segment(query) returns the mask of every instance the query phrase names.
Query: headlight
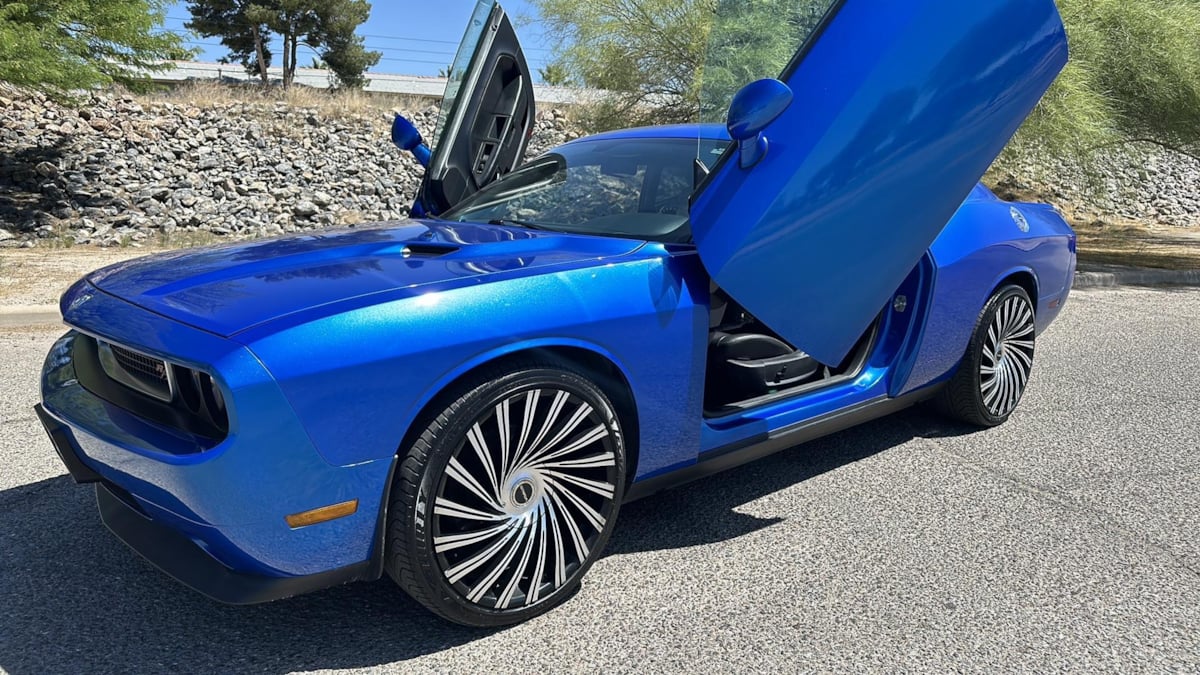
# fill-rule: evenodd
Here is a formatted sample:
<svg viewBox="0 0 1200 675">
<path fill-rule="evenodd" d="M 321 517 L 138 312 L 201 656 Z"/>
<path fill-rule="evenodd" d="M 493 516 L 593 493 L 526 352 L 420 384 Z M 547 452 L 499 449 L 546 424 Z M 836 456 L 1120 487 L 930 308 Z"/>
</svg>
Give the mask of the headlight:
<svg viewBox="0 0 1200 675">
<path fill-rule="evenodd" d="M 224 397 L 216 383 L 208 373 L 172 363 L 173 379 L 176 385 L 179 399 L 189 412 L 200 417 L 209 424 L 223 432 L 228 432 L 228 420 Z"/>
<path fill-rule="evenodd" d="M 79 334 L 74 343 L 72 358 L 79 383 L 94 394 L 117 406 L 148 420 L 218 442 L 228 434 L 228 414 L 225 398 L 219 386 L 209 373 L 156 357 L 125 346 Z"/>
</svg>

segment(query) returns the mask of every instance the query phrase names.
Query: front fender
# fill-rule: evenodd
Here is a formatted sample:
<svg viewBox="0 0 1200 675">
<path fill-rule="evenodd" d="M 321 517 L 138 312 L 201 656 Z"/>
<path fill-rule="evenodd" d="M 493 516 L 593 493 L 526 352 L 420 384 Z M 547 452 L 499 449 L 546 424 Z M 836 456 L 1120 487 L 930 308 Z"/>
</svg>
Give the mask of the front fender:
<svg viewBox="0 0 1200 675">
<path fill-rule="evenodd" d="M 695 459 L 698 446 L 707 309 L 707 284 L 695 256 L 650 255 L 608 264 L 509 279 L 400 299 L 273 330 L 267 326 L 239 336 L 275 377 L 322 454 L 331 463 L 342 466 L 392 456 L 421 410 L 440 392 L 473 369 L 495 359 L 529 349 L 552 346 L 578 347 L 600 354 L 620 368 L 631 386 L 640 421 L 638 475 Z"/>
</svg>

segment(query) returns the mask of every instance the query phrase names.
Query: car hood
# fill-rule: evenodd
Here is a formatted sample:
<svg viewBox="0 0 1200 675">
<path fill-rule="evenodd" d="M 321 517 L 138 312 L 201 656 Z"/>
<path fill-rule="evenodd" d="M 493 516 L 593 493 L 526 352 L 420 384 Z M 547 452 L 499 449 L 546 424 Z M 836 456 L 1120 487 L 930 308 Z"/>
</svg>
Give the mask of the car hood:
<svg viewBox="0 0 1200 675">
<path fill-rule="evenodd" d="M 463 283 L 477 283 L 484 278 L 518 275 L 535 268 L 560 267 L 619 256 L 637 250 L 643 242 L 486 225 L 426 220 L 408 220 L 367 228 L 331 231 L 154 255 L 114 265 L 92 273 L 87 279 L 101 290 L 146 309 L 226 338 L 256 325 L 319 306 L 403 289 L 419 293 L 436 286 L 439 290 Z"/>
</svg>

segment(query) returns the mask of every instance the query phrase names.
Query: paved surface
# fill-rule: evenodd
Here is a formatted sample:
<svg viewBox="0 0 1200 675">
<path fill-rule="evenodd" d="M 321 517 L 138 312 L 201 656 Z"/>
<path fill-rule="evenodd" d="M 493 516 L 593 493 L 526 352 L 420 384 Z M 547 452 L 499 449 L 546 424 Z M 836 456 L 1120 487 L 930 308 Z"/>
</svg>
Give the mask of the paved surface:
<svg viewBox="0 0 1200 675">
<path fill-rule="evenodd" d="M 57 305 L 47 304 L 43 305 L 0 306 L 0 329 L 7 328 L 19 328 L 43 326 L 52 326 L 61 323 L 61 315 Z"/>
<path fill-rule="evenodd" d="M 36 374 L 53 332 L 0 332 L 5 371 L 0 389 L 0 669 L 12 672 L 275 672 L 317 670 L 401 671 L 684 670 L 695 672 L 828 670 L 1198 671 L 1200 664 L 1200 291 L 1121 290 L 1076 293 L 1061 319 L 1039 343 L 1035 378 L 1019 413 L 1002 428 L 974 434 L 920 411 L 902 413 L 625 508 L 608 556 L 595 566 L 577 597 L 547 616 L 508 630 L 484 633 L 443 624 L 421 610 L 387 582 L 354 585 L 265 606 L 234 608 L 215 605 L 166 579 L 117 543 L 100 525 L 89 490 L 69 483 L 32 416 Z"/>
</svg>

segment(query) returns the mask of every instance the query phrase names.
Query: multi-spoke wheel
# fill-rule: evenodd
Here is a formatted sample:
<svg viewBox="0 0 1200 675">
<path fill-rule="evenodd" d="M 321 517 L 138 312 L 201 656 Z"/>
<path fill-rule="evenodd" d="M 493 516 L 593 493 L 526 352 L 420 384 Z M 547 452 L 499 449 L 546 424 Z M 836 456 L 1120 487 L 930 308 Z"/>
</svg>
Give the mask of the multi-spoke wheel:
<svg viewBox="0 0 1200 675">
<path fill-rule="evenodd" d="M 425 429 L 404 460 L 393 488 L 388 531 L 388 572 L 409 594 L 438 614 L 455 622 L 482 627 L 524 621 L 553 607 L 570 595 L 610 535 L 624 490 L 625 472 L 623 439 L 615 410 L 601 389 L 583 375 L 563 366 L 535 365 L 490 374 L 463 389 Z"/>
<path fill-rule="evenodd" d="M 1019 286 L 1011 285 L 998 290 L 990 299 L 979 316 L 973 336 L 958 371 L 942 392 L 940 402 L 942 409 L 953 416 L 969 423 L 981 426 L 994 426 L 1004 422 L 1016 408 L 1028 383 L 1032 369 L 1035 343 L 1035 319 L 1033 305 L 1026 291 Z"/>
</svg>

